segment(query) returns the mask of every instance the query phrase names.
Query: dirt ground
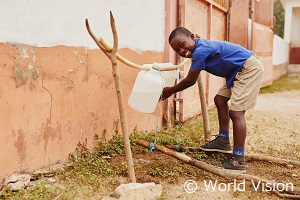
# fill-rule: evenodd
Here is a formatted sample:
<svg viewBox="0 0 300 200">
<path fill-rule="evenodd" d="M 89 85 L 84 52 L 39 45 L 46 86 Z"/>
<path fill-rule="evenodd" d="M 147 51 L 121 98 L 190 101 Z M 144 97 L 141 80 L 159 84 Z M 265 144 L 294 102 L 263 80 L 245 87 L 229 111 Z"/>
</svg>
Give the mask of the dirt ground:
<svg viewBox="0 0 300 200">
<path fill-rule="evenodd" d="M 257 106 L 246 113 L 247 122 L 247 126 L 246 153 L 254 153 L 299 161 L 300 155 L 300 91 L 293 91 L 289 92 L 260 94 L 258 98 Z M 211 187 L 208 191 L 204 184 L 210 181 L 215 181 L 215 177 L 206 176 L 204 180 L 190 179 L 196 182 L 197 188 L 195 192 L 188 193 L 184 189 L 184 184 L 189 178 L 183 178 L 176 184 L 169 184 L 161 182 L 163 185 L 165 194 L 165 199 L 181 199 L 186 200 L 215 199 L 282 199 L 269 192 L 259 192 L 255 191 L 255 185 L 249 183 L 243 191 L 243 187 L 238 188 L 234 191 L 233 185 L 226 187 L 224 180 L 217 178 L 220 181 L 215 185 L 220 186 L 213 191 Z M 246 161 L 247 173 L 271 180 L 275 180 L 284 184 L 288 183 L 292 183 L 294 187 L 300 187 L 300 171 L 299 166 L 289 168 L 280 164 L 258 161 Z M 193 190 L 195 186 L 191 183 L 189 186 Z M 241 183 L 241 181 L 237 181 L 236 184 Z"/>
<path fill-rule="evenodd" d="M 294 91 L 292 92 L 272 93 L 264 94 L 260 94 L 258 98 L 258 103 L 254 110 L 249 112 L 250 115 L 248 125 L 248 129 L 249 135 L 247 139 L 247 145 L 251 147 L 251 149 L 248 148 L 249 152 L 257 151 L 265 152 L 266 148 L 277 150 L 274 152 L 268 152 L 273 154 L 273 156 L 278 154 L 278 156 L 294 159 L 296 154 L 299 161 L 300 133 L 300 91 Z M 296 150 L 295 154 L 285 154 L 285 152 L 289 152 L 290 149 Z M 298 149 L 293 149 L 294 147 L 298 147 Z M 254 132 L 257 130 L 257 133 Z"/>
</svg>

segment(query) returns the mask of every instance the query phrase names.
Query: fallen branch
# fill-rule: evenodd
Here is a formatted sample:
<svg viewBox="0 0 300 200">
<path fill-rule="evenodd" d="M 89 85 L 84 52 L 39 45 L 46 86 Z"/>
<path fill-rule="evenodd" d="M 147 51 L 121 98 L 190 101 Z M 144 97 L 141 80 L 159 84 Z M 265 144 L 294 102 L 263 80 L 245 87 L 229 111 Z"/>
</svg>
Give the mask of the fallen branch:
<svg viewBox="0 0 300 200">
<path fill-rule="evenodd" d="M 297 161 L 286 159 L 279 158 L 270 156 L 254 154 L 248 154 L 244 156 L 246 157 L 246 158 L 251 160 L 266 161 L 273 162 L 281 164 L 289 164 L 297 166 L 300 166 L 300 162 L 298 161 Z"/>
<path fill-rule="evenodd" d="M 186 155 L 169 149 L 165 147 L 159 145 L 155 145 L 155 149 L 159 151 L 191 165 L 224 178 L 228 180 L 233 179 L 241 180 L 245 180 L 250 182 L 253 184 L 264 184 L 271 183 L 273 188 L 272 191 L 278 195 L 281 194 L 275 189 L 277 188 L 281 188 L 281 184 L 278 183 L 273 181 L 268 181 L 270 180 L 260 178 L 260 177 L 248 174 L 244 174 L 223 169 L 192 158 Z M 300 194 L 300 190 L 295 190 L 295 188 L 290 187 L 286 187 L 283 191 L 288 193 L 299 194 Z M 139 140 L 135 142 L 137 143 L 137 144 L 148 148 L 149 146 L 149 142 L 143 140 Z"/>
<path fill-rule="evenodd" d="M 248 154 L 244 156 L 247 158 L 245 159 L 261 161 L 274 162 L 280 164 L 286 164 L 284 165 L 290 164 L 296 166 L 300 166 L 300 162 L 292 160 L 279 158 L 270 156 L 254 154 Z M 179 146 L 179 147 L 175 145 L 166 145 L 167 148 L 175 150 L 181 152 L 189 151 L 192 152 L 199 152 L 204 151 L 197 147 L 191 147 Z"/>
<path fill-rule="evenodd" d="M 166 148 L 178 151 L 179 152 L 183 152 L 187 151 L 194 152 L 200 152 L 204 150 L 202 150 L 198 147 L 188 147 L 184 146 L 172 145 L 166 145 Z"/>
<path fill-rule="evenodd" d="M 300 195 L 296 195 L 284 194 L 278 194 L 279 197 L 290 199 L 300 199 Z"/>
</svg>

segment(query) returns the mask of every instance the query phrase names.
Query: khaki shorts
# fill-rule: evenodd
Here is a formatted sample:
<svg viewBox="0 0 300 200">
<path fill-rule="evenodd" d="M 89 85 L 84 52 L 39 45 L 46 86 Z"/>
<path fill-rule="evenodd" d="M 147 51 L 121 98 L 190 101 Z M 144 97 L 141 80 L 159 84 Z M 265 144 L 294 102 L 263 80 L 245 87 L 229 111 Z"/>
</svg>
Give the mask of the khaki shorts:
<svg viewBox="0 0 300 200">
<path fill-rule="evenodd" d="M 236 74 L 232 87 L 228 89 L 225 85 L 220 88 L 218 92 L 218 95 L 230 98 L 231 100 L 231 104 L 230 109 L 234 111 L 242 111 L 247 110 L 253 108 L 256 104 L 257 95 L 258 95 L 262 80 L 263 76 L 264 68 L 261 62 L 255 54 L 248 58 L 245 62 L 241 71 Z"/>
</svg>

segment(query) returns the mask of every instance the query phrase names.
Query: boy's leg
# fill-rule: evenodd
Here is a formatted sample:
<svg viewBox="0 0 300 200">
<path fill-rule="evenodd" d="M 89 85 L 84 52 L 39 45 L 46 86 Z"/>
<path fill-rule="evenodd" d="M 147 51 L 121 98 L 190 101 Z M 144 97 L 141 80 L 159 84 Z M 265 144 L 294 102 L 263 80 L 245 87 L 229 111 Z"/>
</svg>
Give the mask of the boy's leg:
<svg viewBox="0 0 300 200">
<path fill-rule="evenodd" d="M 260 87 L 263 76 L 263 71 L 264 71 L 262 63 L 258 59 L 257 57 L 253 55 L 246 61 L 241 71 L 237 74 L 235 78 L 234 85 L 231 90 L 232 94 L 231 99 L 231 110 L 229 111 L 229 115 L 233 123 L 233 134 L 234 140 L 233 155 L 222 164 L 225 169 L 237 170 L 243 172 L 245 171 L 244 150 L 246 135 L 246 130 L 245 111 L 254 107 L 255 106 L 257 97 Z"/>
<path fill-rule="evenodd" d="M 201 145 L 200 148 L 204 151 L 218 152 L 227 153 L 232 153 L 229 140 L 229 120 L 230 122 L 229 113 L 228 102 L 230 99 L 231 92 L 230 89 L 226 88 L 226 84 L 225 86 L 221 87 L 217 95 L 215 96 L 214 101 L 217 108 L 219 124 L 219 133 L 214 140 L 211 141 L 205 144 L 206 145 Z"/>
<path fill-rule="evenodd" d="M 230 98 L 223 96 L 217 94 L 214 99 L 215 104 L 217 109 L 219 125 L 219 129 L 222 130 L 229 130 L 229 121 L 230 123 L 229 113 L 228 100 L 229 102 Z"/>
<path fill-rule="evenodd" d="M 246 137 L 246 126 L 245 115 L 245 111 L 237 111 L 229 110 L 229 115 L 232 121 L 233 127 L 233 137 L 234 143 L 233 150 L 233 154 L 226 159 L 222 164 L 225 169 L 234 170 L 236 170 L 242 173 L 246 172 L 244 154 L 244 149 Z"/>
<path fill-rule="evenodd" d="M 246 126 L 245 115 L 245 111 L 236 111 L 230 110 L 229 113 L 231 119 L 233 124 L 233 132 L 234 146 L 243 147 L 245 146 L 246 132 Z"/>
</svg>

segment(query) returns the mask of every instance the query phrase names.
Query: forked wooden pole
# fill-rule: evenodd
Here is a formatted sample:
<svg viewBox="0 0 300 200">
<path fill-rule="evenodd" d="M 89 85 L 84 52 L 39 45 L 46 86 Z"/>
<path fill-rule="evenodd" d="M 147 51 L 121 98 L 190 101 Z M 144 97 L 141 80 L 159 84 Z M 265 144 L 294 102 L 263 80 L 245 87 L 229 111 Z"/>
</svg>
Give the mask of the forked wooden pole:
<svg viewBox="0 0 300 200">
<path fill-rule="evenodd" d="M 149 66 L 145 66 L 139 65 L 128 60 L 122 56 L 120 54 L 116 53 L 116 56 L 119 61 L 125 64 L 130 67 L 141 70 L 148 70 L 150 69 Z M 177 65 L 175 65 L 171 67 L 158 68 L 159 66 L 160 65 L 155 66 L 161 71 L 169 71 L 178 69 L 188 62 L 190 60 L 186 58 L 183 61 Z M 104 38 L 101 38 L 97 40 L 100 45 L 108 52 L 110 52 L 112 48 L 102 39 Z"/>
<path fill-rule="evenodd" d="M 129 177 L 131 181 L 131 182 L 135 183 L 136 181 L 133 162 L 131 149 L 130 147 L 130 143 L 126 118 L 124 110 L 124 104 L 121 86 L 120 81 L 119 71 L 117 65 L 117 60 L 116 55 L 118 47 L 118 37 L 115 25 L 115 21 L 113 16 L 111 12 L 110 13 L 110 17 L 111 27 L 113 35 L 114 43 L 113 47 L 110 52 L 107 52 L 105 48 L 100 44 L 94 35 L 91 31 L 88 22 L 87 18 L 86 21 L 86 26 L 89 33 L 96 43 L 100 48 L 107 56 L 111 61 L 114 80 L 117 94 L 119 112 L 124 143 L 125 152 Z"/>
<path fill-rule="evenodd" d="M 86 26 L 87 30 L 92 38 L 98 46 L 111 61 L 116 88 L 120 118 L 123 136 L 127 163 L 129 176 L 132 182 L 136 182 L 134 171 L 132 156 L 130 145 L 129 137 L 124 108 L 123 98 L 120 83 L 119 72 L 117 66 L 117 60 L 118 60 L 127 65 L 134 68 L 142 70 L 149 70 L 149 68 L 136 64 L 126 59 L 117 53 L 118 43 L 118 39 L 117 32 L 115 26 L 115 21 L 111 12 L 110 13 L 111 27 L 113 32 L 114 44 L 112 49 L 107 43 L 106 45 L 105 41 L 101 38 L 99 39 L 94 35 L 89 26 L 88 20 L 86 18 Z M 205 137 L 205 141 L 210 141 L 210 133 L 208 117 L 207 110 L 204 93 L 204 89 L 201 81 L 201 77 L 199 74 L 198 83 L 199 91 L 201 106 L 203 117 Z M 163 71 L 168 71 L 178 69 L 186 63 L 190 59 L 184 59 L 184 61 L 179 64 L 169 68 L 165 68 L 159 69 Z"/>
</svg>

